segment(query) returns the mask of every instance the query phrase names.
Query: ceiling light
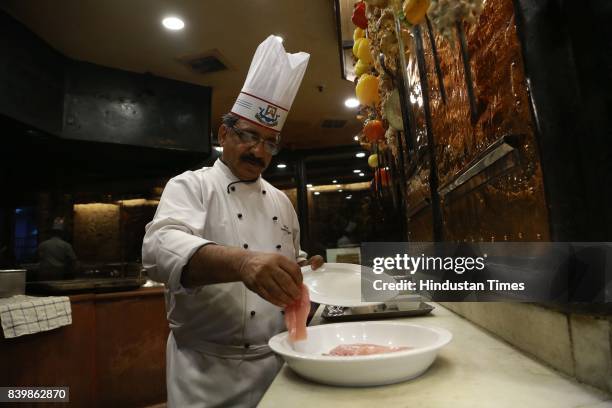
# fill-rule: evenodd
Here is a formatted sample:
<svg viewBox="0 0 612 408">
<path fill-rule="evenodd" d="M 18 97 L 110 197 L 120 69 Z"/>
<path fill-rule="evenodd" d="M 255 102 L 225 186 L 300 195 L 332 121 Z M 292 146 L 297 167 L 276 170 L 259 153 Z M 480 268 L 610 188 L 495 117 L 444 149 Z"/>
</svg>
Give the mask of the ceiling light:
<svg viewBox="0 0 612 408">
<path fill-rule="evenodd" d="M 343 192 L 343 189 L 339 189 L 338 192 Z"/>
<path fill-rule="evenodd" d="M 281 43 L 283 43 L 284 40 L 283 37 L 277 35 L 273 36 Z"/>
<path fill-rule="evenodd" d="M 360 178 L 361 177 L 364 177 L 365 174 L 363 173 L 359 173 Z"/>
<path fill-rule="evenodd" d="M 315 191 L 314 194 L 315 195 L 320 195 L 320 192 L 319 191 Z"/>
<path fill-rule="evenodd" d="M 308 188 L 312 188 L 314 186 L 312 184 L 308 184 L 306 185 Z"/>
<path fill-rule="evenodd" d="M 162 20 L 162 22 L 163 26 L 168 29 L 170 30 L 174 30 L 174 31 L 183 29 L 185 24 L 184 23 L 180 18 L 174 17 L 167 17 Z"/>
<path fill-rule="evenodd" d="M 286 168 L 287 166 L 287 165 L 283 163 L 279 163 L 278 165 L 277 163 L 277 168 L 282 169 Z"/>
<path fill-rule="evenodd" d="M 337 182 L 337 180 L 333 180 L 332 183 L 336 184 Z"/>
<path fill-rule="evenodd" d="M 364 152 L 360 152 L 356 154 L 357 159 L 358 158 L 362 158 L 366 156 L 366 153 Z"/>
<path fill-rule="evenodd" d="M 360 173 L 363 171 L 359 170 L 355 169 L 357 170 L 353 170 L 354 173 Z"/>
<path fill-rule="evenodd" d="M 359 104 L 360 104 L 358 100 L 354 98 L 347 98 L 344 103 L 346 107 L 350 108 L 354 108 L 359 106 Z"/>
<path fill-rule="evenodd" d="M 359 140 L 359 136 L 357 135 L 355 136 L 354 137 L 354 141 L 358 141 Z"/>
<path fill-rule="evenodd" d="M 344 198 L 348 199 L 351 199 L 352 197 L 352 195 L 349 195 Z"/>
</svg>

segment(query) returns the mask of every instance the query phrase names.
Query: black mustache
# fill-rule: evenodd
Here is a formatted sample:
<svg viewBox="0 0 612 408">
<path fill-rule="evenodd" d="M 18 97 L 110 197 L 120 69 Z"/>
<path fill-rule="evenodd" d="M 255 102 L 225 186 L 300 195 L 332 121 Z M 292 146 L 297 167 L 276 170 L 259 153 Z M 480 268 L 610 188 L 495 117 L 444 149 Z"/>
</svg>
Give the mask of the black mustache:
<svg viewBox="0 0 612 408">
<path fill-rule="evenodd" d="M 240 157 L 240 160 L 243 161 L 256 165 L 260 166 L 261 167 L 265 167 L 265 164 L 263 160 L 258 158 L 254 156 L 246 155 Z"/>
</svg>

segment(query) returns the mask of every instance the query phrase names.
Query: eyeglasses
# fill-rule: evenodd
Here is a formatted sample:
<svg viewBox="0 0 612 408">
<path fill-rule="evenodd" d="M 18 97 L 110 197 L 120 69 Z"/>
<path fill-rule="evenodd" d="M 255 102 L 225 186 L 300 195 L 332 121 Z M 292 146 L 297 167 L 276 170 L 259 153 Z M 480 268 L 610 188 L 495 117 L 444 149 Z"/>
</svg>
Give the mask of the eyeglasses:
<svg viewBox="0 0 612 408">
<path fill-rule="evenodd" d="M 256 146 L 263 141 L 264 148 L 266 152 L 272 155 L 276 155 L 280 151 L 280 147 L 278 142 L 274 142 L 270 140 L 265 139 L 259 135 L 245 130 L 239 129 L 235 127 L 230 127 L 236 134 L 239 138 L 242 143 L 250 144 L 251 147 Z M 277 135 L 277 141 L 279 138 Z"/>
</svg>

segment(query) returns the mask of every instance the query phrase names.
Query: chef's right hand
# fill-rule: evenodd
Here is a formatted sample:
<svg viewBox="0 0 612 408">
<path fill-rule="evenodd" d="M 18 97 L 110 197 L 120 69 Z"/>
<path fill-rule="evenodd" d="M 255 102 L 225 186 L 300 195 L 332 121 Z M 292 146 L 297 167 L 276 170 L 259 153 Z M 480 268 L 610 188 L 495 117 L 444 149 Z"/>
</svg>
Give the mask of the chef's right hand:
<svg viewBox="0 0 612 408">
<path fill-rule="evenodd" d="M 248 288 L 269 302 L 280 307 L 284 307 L 293 303 L 300 298 L 301 294 L 302 276 L 300 268 L 298 264 L 281 255 L 277 254 L 258 253 L 256 252 L 246 258 L 242 264 L 239 272 L 241 279 Z"/>
</svg>

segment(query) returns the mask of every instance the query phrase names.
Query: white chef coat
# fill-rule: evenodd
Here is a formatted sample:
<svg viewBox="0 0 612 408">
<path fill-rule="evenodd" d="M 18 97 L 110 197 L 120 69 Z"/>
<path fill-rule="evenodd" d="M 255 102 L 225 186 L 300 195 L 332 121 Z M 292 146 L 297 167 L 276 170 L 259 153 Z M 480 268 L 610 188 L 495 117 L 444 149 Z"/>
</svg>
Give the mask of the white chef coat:
<svg viewBox="0 0 612 408">
<path fill-rule="evenodd" d="M 167 386 L 169 407 L 201 407 L 218 406 L 247 407 L 254 406 L 259 401 L 281 366 L 281 361 L 266 345 L 270 337 L 285 330 L 282 309 L 266 301 L 250 290 L 241 282 L 208 285 L 195 289 L 184 288 L 180 283 L 182 270 L 194 253 L 202 246 L 210 243 L 271 253 L 279 253 L 297 262 L 304 259 L 300 254 L 298 218 L 287 196 L 260 177 L 252 182 L 240 182 L 219 158 L 212 167 L 186 172 L 170 180 L 165 188 L 153 221 L 147 225 L 143 245 L 143 264 L 150 278 L 166 285 L 166 310 L 171 331 L 167 346 Z"/>
</svg>

